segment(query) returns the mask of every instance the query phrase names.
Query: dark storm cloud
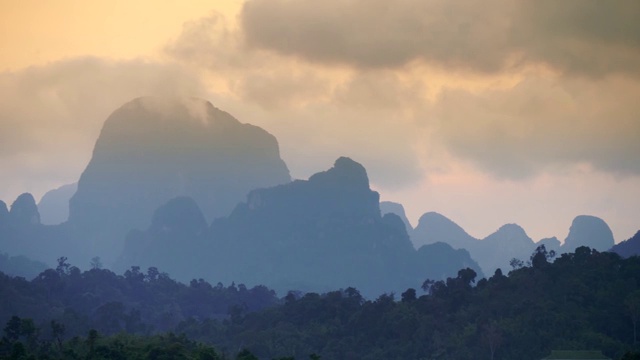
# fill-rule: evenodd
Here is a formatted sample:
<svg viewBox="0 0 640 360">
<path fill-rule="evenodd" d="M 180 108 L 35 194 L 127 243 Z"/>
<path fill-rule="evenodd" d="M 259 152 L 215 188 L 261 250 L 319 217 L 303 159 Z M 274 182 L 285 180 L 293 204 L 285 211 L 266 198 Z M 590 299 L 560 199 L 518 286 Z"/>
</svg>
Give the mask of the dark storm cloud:
<svg viewBox="0 0 640 360">
<path fill-rule="evenodd" d="M 593 76 L 615 73 L 640 74 L 640 2 L 634 0 L 610 2 L 593 0 L 537 1 L 524 1 L 518 2 L 493 0 L 461 1 L 438 0 L 434 1 L 414 0 L 387 1 L 383 0 L 333 0 L 323 1 L 301 0 L 252 0 L 245 3 L 240 18 L 247 45 L 252 47 L 272 50 L 282 54 L 297 56 L 313 62 L 348 64 L 360 68 L 383 67 L 395 68 L 417 60 L 438 66 L 489 73 L 506 70 L 532 63 L 543 63 L 564 72 Z"/>
</svg>

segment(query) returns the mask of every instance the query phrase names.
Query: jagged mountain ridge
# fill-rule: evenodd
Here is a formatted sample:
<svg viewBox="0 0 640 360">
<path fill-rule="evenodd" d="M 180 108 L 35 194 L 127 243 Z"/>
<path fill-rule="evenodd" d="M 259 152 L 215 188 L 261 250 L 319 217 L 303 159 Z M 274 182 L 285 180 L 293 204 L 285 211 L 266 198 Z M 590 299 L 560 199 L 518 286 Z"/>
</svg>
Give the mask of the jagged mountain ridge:
<svg viewBox="0 0 640 360">
<path fill-rule="evenodd" d="M 87 237 L 105 257 L 114 258 L 122 248 L 112 243 L 120 243 L 129 229 L 146 227 L 155 209 L 170 199 L 179 196 L 188 196 L 196 200 L 208 221 L 227 214 L 243 199 L 247 192 L 255 188 L 290 182 L 288 167 L 280 157 L 277 139 L 259 127 L 243 123 L 204 100 L 193 98 L 167 98 L 145 97 L 133 100 L 113 112 L 105 122 L 95 146 L 91 160 L 79 179 L 77 191 L 69 202 L 69 222 Z"/>
<path fill-rule="evenodd" d="M 256 126 L 242 123 L 205 100 L 193 98 L 161 97 L 143 97 L 132 100 L 114 111 L 106 120 L 94 148 L 92 158 L 78 181 L 77 190 L 69 202 L 69 218 L 67 222 L 52 227 L 35 225 L 12 230 L 12 235 L 0 239 L 0 249 L 5 249 L 13 255 L 25 255 L 50 264 L 58 256 L 66 255 L 75 264 L 87 264 L 95 256 L 100 256 L 105 264 L 111 265 L 122 250 L 125 236 L 131 229 L 147 227 L 156 208 L 174 197 L 187 196 L 195 199 L 208 221 L 231 212 L 237 203 L 242 201 L 251 189 L 285 183 L 291 180 L 287 166 L 280 157 L 277 140 L 266 131 Z"/>
<path fill-rule="evenodd" d="M 175 265 L 182 258 L 189 258 L 192 266 L 189 270 L 202 274 L 214 274 L 218 279 L 253 284 L 263 284 L 281 291 L 293 290 L 317 291 L 354 286 L 369 296 L 376 296 L 383 292 L 398 291 L 411 287 L 418 288 L 426 278 L 442 279 L 447 276 L 455 276 L 460 268 L 470 267 L 480 274 L 480 269 L 465 250 L 457 251 L 445 244 L 428 245 L 416 251 L 413 247 L 402 220 L 392 213 L 381 216 L 378 193 L 370 190 L 366 169 L 349 158 L 339 158 L 331 169 L 315 174 L 308 179 L 274 187 L 254 190 L 247 197 L 247 201 L 238 205 L 229 216 L 215 220 L 207 231 L 199 231 L 197 226 L 192 226 L 192 236 L 179 236 L 171 229 L 159 234 L 153 228 L 130 233 L 120 264 L 124 267 L 129 264 L 157 264 L 182 279 L 191 276 Z M 447 260 L 445 265 L 437 263 L 432 259 Z"/>
<path fill-rule="evenodd" d="M 633 256 L 640 256 L 640 229 L 634 236 L 613 246 L 609 251 L 616 253 L 622 257 L 627 258 Z"/>
<path fill-rule="evenodd" d="M 523 228 L 516 224 L 506 224 L 493 233 L 483 239 L 474 238 L 455 222 L 436 212 L 427 212 L 421 217 L 417 226 L 410 233 L 414 246 L 418 247 L 422 245 L 443 242 L 449 244 L 455 249 L 466 249 L 482 268 L 485 274 L 493 273 L 496 269 L 511 270 L 510 260 L 514 258 L 526 262 L 537 247 L 543 244 L 548 251 L 554 250 L 557 254 L 575 251 L 578 246 L 587 246 L 599 251 L 605 251 L 615 244 L 609 226 L 601 219 L 593 216 L 579 215 L 573 221 L 566 240 L 562 246 L 556 237 L 542 239 L 536 243 L 527 235 Z"/>
<path fill-rule="evenodd" d="M 408 219 L 406 215 L 405 210 L 402 204 L 389 201 L 381 201 L 380 206 L 381 214 L 383 215 L 391 213 L 396 215 L 400 217 L 404 224 L 407 232 L 410 233 L 413 229 L 413 227 Z"/>
<path fill-rule="evenodd" d="M 47 225 L 55 225 L 60 224 L 68 220 L 69 210 L 69 200 L 75 193 L 77 189 L 77 183 L 62 185 L 60 187 L 49 191 L 45 193 L 37 204 L 41 219 L 41 223 Z"/>
</svg>

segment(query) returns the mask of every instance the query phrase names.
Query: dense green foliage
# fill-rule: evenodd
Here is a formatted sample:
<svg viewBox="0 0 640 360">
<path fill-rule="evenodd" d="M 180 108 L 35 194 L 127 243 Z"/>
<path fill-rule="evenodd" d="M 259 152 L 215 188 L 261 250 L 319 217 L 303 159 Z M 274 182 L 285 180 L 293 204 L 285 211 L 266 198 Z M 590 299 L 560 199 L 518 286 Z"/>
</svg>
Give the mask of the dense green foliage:
<svg viewBox="0 0 640 360">
<path fill-rule="evenodd" d="M 180 321 L 191 318 L 226 318 L 231 308 L 237 311 L 255 311 L 280 302 L 274 292 L 260 285 L 250 289 L 242 285 L 225 287 L 220 283 L 214 286 L 202 280 L 194 280 L 188 285 L 177 282 L 155 268 L 149 268 L 145 274 L 137 267 L 133 267 L 122 275 L 117 275 L 108 270 L 98 268 L 100 262 L 95 258 L 94 269 L 83 272 L 67 263 L 65 258 L 59 258 L 57 269 L 48 269 L 32 280 L 0 274 L 0 321 L 4 322 L 13 316 L 33 319 L 40 327 L 52 320 L 63 322 L 69 336 L 83 335 L 93 328 L 105 334 L 112 334 L 122 331 L 141 334 L 172 330 Z"/>
<path fill-rule="evenodd" d="M 190 342 L 186 338 L 215 347 L 217 356 L 232 356 L 244 359 L 307 359 L 310 355 L 326 359 L 541 359 L 555 350 L 596 350 L 613 359 L 635 359 L 639 350 L 637 327 L 640 316 L 640 257 L 624 259 L 613 253 L 601 253 L 582 247 L 551 262 L 543 247 L 533 254 L 529 266 L 513 270 L 507 276 L 498 270 L 492 277 L 475 282 L 477 274 L 471 269 L 460 270 L 457 277 L 441 281 L 425 281 L 423 290 L 408 289 L 399 295 L 384 294 L 373 300 L 366 300 L 354 287 L 322 294 L 290 293 L 279 302 L 267 288 L 213 287 L 203 281 L 194 281 L 187 287 L 152 269 L 145 275 L 134 268 L 121 277 L 105 270 L 95 269 L 82 273 L 61 261 L 57 270 L 47 270 L 31 282 L 20 278 L 0 277 L 1 308 L 3 314 L 12 313 L 20 318 L 8 317 L 3 344 L 6 357 L 15 349 L 9 343 L 19 341 L 26 350 L 39 349 L 48 341 L 53 349 L 74 349 L 79 358 L 86 358 L 88 338 L 73 338 L 88 335 L 91 329 L 97 329 L 104 346 L 109 347 L 119 341 L 132 352 L 140 351 L 140 358 L 150 358 L 148 343 L 169 347 L 162 339 L 175 339 L 185 358 L 198 358 L 200 349 L 210 348 Z M 127 335 L 107 336 L 122 331 L 150 335 L 145 338 Z M 149 336 L 157 332 L 171 331 L 184 337 Z"/>
<path fill-rule="evenodd" d="M 33 334 L 21 334 L 13 338 L 6 335 L 0 341 L 0 359 L 35 359 L 107 359 L 111 360 L 140 359 L 169 360 L 176 359 L 219 360 L 228 359 L 224 354 L 220 354 L 212 347 L 191 341 L 183 336 L 177 336 L 172 333 L 152 336 L 139 336 L 123 333 L 110 336 L 102 336 L 95 330 L 90 330 L 85 337 L 74 337 L 66 341 L 62 341 L 58 339 L 44 340 L 37 339 Z M 5 335 L 9 332 L 5 327 Z"/>
<path fill-rule="evenodd" d="M 543 249 L 532 257 L 530 266 L 514 270 L 507 277 L 498 270 L 490 279 L 482 279 L 473 287 L 475 273 L 469 269 L 460 271 L 458 277 L 438 282 L 425 282 L 426 295 L 418 297 L 415 290 L 409 289 L 396 300 L 393 295 L 383 295 L 373 301 L 364 300 L 354 288 L 321 295 L 310 293 L 300 297 L 290 294 L 283 305 L 248 314 L 224 325 L 214 321 L 186 321 L 177 330 L 197 340 L 208 341 L 218 345 L 243 344 L 261 358 L 317 353 L 329 359 L 540 359 L 550 354 L 552 349 L 600 350 L 609 357 L 618 359 L 627 351 L 638 350 L 634 340 L 634 324 L 640 314 L 640 258 L 622 259 L 613 253 L 600 253 L 580 247 L 575 253 L 565 254 L 550 264 Z"/>
</svg>

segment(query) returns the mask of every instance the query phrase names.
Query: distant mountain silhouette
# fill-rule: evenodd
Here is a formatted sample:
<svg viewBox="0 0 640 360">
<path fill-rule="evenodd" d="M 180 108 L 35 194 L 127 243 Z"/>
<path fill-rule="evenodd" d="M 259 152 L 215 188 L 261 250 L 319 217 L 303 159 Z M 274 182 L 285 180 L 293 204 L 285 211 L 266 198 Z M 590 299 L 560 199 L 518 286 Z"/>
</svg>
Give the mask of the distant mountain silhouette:
<svg viewBox="0 0 640 360">
<path fill-rule="evenodd" d="M 194 199 L 208 220 L 229 214 L 251 189 L 290 182 L 290 174 L 279 154 L 278 143 L 274 137 L 259 127 L 241 123 L 229 114 L 214 107 L 208 101 L 192 98 L 162 98 L 146 97 L 133 100 L 115 111 L 105 122 L 94 149 L 92 158 L 79 180 L 77 190 L 70 201 L 69 223 L 83 235 L 92 248 L 109 262 L 119 253 L 121 241 L 130 229 L 147 227 L 154 210 L 170 199 L 179 196 L 187 196 Z"/>
<path fill-rule="evenodd" d="M 418 225 L 411 234 L 412 241 L 417 246 L 439 242 L 447 243 L 455 249 L 467 249 L 470 255 L 480 266 L 485 274 L 491 274 L 498 268 L 504 270 L 510 270 L 510 260 L 514 258 L 527 262 L 535 249 L 544 244 L 547 251 L 554 250 L 557 254 L 575 251 L 576 247 L 585 246 L 601 251 L 608 249 L 613 245 L 613 237 L 607 224 L 601 219 L 591 216 L 579 216 L 574 219 L 570 229 L 569 235 L 562 246 L 556 237 L 542 239 L 536 244 L 521 227 L 515 224 L 508 224 L 503 226 L 494 233 L 481 240 L 472 237 L 458 225 L 444 216 L 434 212 L 428 212 L 421 217 Z"/>
<path fill-rule="evenodd" d="M 562 247 L 562 252 L 574 252 L 577 247 L 586 246 L 599 251 L 605 251 L 611 248 L 614 244 L 614 240 L 612 232 L 607 224 L 601 219 L 595 216 L 581 215 L 575 218 L 572 223 L 567 237 Z"/>
<path fill-rule="evenodd" d="M 478 240 L 469 235 L 464 229 L 454 222 L 439 213 L 433 212 L 427 212 L 420 217 L 418 224 L 411 235 L 413 241 L 416 246 L 420 246 L 426 244 L 432 244 L 438 242 L 444 242 L 456 249 L 470 249 L 476 247 Z"/>
<path fill-rule="evenodd" d="M 40 217 L 37 206 L 33 197 L 30 193 L 22 193 L 12 204 L 9 214 L 10 222 L 15 225 L 19 226 L 28 225 L 40 225 Z"/>
<path fill-rule="evenodd" d="M 511 259 L 516 258 L 527 261 L 537 246 L 531 238 L 526 233 L 523 228 L 516 224 L 506 224 L 501 227 L 494 233 L 481 240 L 482 245 L 473 250 L 472 255 L 487 273 L 490 269 L 492 274 L 496 269 L 511 270 L 509 263 Z"/>
<path fill-rule="evenodd" d="M 411 233 L 413 230 L 412 226 L 406 215 L 405 210 L 402 204 L 388 201 L 380 202 L 380 206 L 381 214 L 383 215 L 391 213 L 397 215 L 404 222 L 407 233 Z"/>
<path fill-rule="evenodd" d="M 464 249 L 454 249 L 448 244 L 441 242 L 435 243 L 421 246 L 417 251 L 420 260 L 420 264 L 425 264 L 423 271 L 427 274 L 426 278 L 431 279 L 443 279 L 450 277 L 461 269 L 468 268 L 475 269 L 479 279 L 484 276 L 480 266 L 470 255 L 468 251 Z M 454 259 L 457 261 L 450 261 Z"/>
<path fill-rule="evenodd" d="M 11 256 L 5 253 L 0 253 L 0 272 L 13 276 L 19 276 L 24 278 L 30 280 L 37 276 L 49 267 L 44 263 L 31 260 L 24 256 Z"/>
<path fill-rule="evenodd" d="M 76 191 L 77 187 L 77 183 L 62 185 L 61 187 L 51 190 L 44 194 L 37 206 L 39 211 L 42 224 L 49 225 L 56 225 L 67 221 L 69 213 L 69 201 Z"/>
<path fill-rule="evenodd" d="M 5 202 L 0 200 L 0 230 L 1 232 L 4 227 L 6 227 L 10 220 L 9 217 L 9 212 L 7 206 Z"/>
<path fill-rule="evenodd" d="M 164 205 L 166 216 L 162 226 L 153 225 L 145 231 L 130 232 L 120 265 L 158 266 L 181 278 L 189 279 L 195 276 L 210 276 L 217 281 L 266 285 L 280 291 L 292 290 L 317 291 L 353 286 L 370 296 L 376 296 L 383 292 L 399 291 L 408 287 L 418 288 L 426 278 L 455 276 L 460 268 L 468 266 L 481 274 L 479 267 L 469 257 L 465 251 L 456 251 L 446 245 L 426 247 L 417 252 L 413 247 L 402 220 L 395 213 L 381 216 L 378 193 L 370 190 L 366 170 L 357 162 L 345 157 L 338 159 L 330 170 L 313 175 L 307 180 L 298 180 L 285 185 L 255 190 L 249 193 L 246 202 L 239 204 L 228 217 L 216 219 L 208 229 L 203 229 L 201 221 L 178 227 L 182 222 L 176 219 L 186 213 L 198 213 L 194 203 L 184 199 L 177 203 Z"/>
<path fill-rule="evenodd" d="M 640 230 L 635 235 L 627 240 L 621 242 L 612 247 L 609 251 L 614 252 L 623 257 L 626 258 L 633 256 L 640 256 Z"/>
<path fill-rule="evenodd" d="M 555 237 L 545 238 L 544 238 L 540 240 L 536 243 L 536 246 L 539 246 L 544 245 L 546 250 L 549 251 L 554 251 L 557 253 L 561 252 L 561 244 L 557 237 L 553 236 Z"/>
<path fill-rule="evenodd" d="M 13 202 L 9 211 L 8 211 L 5 203 L 0 201 L 0 252 L 11 254 L 13 256 L 27 256 L 31 259 L 41 261 L 45 263 L 53 263 L 57 257 L 64 255 L 58 251 L 63 247 L 64 241 L 67 238 L 66 231 L 59 227 L 49 227 L 41 224 L 39 212 L 33 196 L 29 193 L 23 193 Z M 22 262 L 19 257 L 17 261 Z"/>
<path fill-rule="evenodd" d="M 92 158 L 79 180 L 75 193 L 69 201 L 69 220 L 56 226 L 41 225 L 37 206 L 31 195 L 24 195 L 18 198 L 6 217 L 7 227 L 0 235 L 0 250 L 49 263 L 61 256 L 67 256 L 72 263 L 85 268 L 93 256 L 100 256 L 105 265 L 110 266 L 122 251 L 126 234 L 132 229 L 148 227 L 155 210 L 172 198 L 183 196 L 192 198 L 202 210 L 206 221 L 229 214 L 248 192 L 256 188 L 286 183 L 290 181 L 289 170 L 280 157 L 277 140 L 261 128 L 240 122 L 227 113 L 215 108 L 207 101 L 191 98 L 162 98 L 146 97 L 133 100 L 115 111 L 105 122 L 94 149 Z M 48 204 L 57 204 L 52 207 L 57 209 L 71 190 L 64 188 L 43 198 L 42 206 L 47 214 L 45 224 L 59 220 L 50 220 Z M 0 212 L 0 227 L 4 215 Z M 52 210 L 60 215 L 62 211 Z"/>
</svg>

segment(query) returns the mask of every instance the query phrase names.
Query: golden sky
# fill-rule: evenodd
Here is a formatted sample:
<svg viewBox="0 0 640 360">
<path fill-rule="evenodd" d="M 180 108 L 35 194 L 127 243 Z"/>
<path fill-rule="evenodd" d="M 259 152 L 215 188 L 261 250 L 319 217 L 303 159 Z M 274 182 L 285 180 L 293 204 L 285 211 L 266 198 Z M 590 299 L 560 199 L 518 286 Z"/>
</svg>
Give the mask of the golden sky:
<svg viewBox="0 0 640 360">
<path fill-rule="evenodd" d="M 402 202 L 415 226 L 422 212 L 437 211 L 457 222 L 474 236 L 484 237 L 505 223 L 518 222 L 534 240 L 555 235 L 563 241 L 573 217 L 584 213 L 601 217 L 611 225 L 617 242 L 629 238 L 640 228 L 636 218 L 640 210 L 640 60 L 640 3 L 634 0 L 611 3 L 594 0 L 515 2 L 499 0 L 456 2 L 441 0 L 351 0 L 84 1 L 0 0 L 0 168 L 4 169 L 0 198 L 10 204 L 20 192 L 31 191 L 37 199 L 48 189 L 76 181 L 87 162 L 103 121 L 115 108 L 135 97 L 146 95 L 182 95 L 203 97 L 242 121 L 260 125 L 278 138 L 283 156 L 294 177 L 303 178 L 329 167 L 338 156 L 347 155 L 364 164 L 383 199 Z"/>
<path fill-rule="evenodd" d="M 115 0 L 111 1 L 95 0 L 86 1 L 78 0 L 19 0 L 0 0 L 0 48 L 5 49 L 0 60 L 0 70 L 15 70 L 31 65 L 36 65 L 62 59 L 83 56 L 94 56 L 118 59 L 127 59 L 141 57 L 155 58 L 168 40 L 178 36 L 185 22 L 197 19 L 210 12 L 215 11 L 225 15 L 232 21 L 242 5 L 242 1 L 230 0 L 219 0 L 213 1 L 199 0 L 181 1 L 173 0 L 163 1 L 141 0 L 131 1 Z"/>
</svg>

